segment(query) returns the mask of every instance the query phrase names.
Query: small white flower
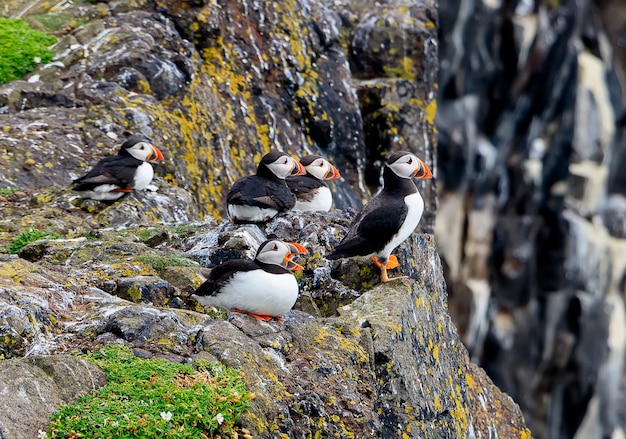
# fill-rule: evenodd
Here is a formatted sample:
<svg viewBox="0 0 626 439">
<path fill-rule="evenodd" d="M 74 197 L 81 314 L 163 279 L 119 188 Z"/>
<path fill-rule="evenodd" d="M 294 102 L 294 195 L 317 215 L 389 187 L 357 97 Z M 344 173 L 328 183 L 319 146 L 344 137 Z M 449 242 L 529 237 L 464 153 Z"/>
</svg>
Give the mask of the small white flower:
<svg viewBox="0 0 626 439">
<path fill-rule="evenodd" d="M 33 61 L 38 64 L 41 63 L 42 59 L 39 57 L 35 57 L 34 56 Z"/>
<path fill-rule="evenodd" d="M 37 438 L 40 439 L 47 439 L 48 437 L 47 432 L 40 430 L 38 430 L 38 434 Z"/>
<path fill-rule="evenodd" d="M 168 422 L 170 421 L 172 417 L 172 413 L 168 411 L 169 412 L 160 412 L 160 416 L 163 417 L 161 418 Z"/>
<path fill-rule="evenodd" d="M 214 418 L 218 423 L 220 426 L 224 421 L 224 416 L 220 413 L 218 413 Z"/>
</svg>

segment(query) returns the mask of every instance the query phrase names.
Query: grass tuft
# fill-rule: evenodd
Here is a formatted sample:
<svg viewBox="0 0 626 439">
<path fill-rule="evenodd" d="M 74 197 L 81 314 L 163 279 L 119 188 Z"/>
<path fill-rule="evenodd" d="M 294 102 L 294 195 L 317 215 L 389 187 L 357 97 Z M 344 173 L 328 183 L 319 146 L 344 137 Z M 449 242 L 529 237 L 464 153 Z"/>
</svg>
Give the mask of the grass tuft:
<svg viewBox="0 0 626 439">
<path fill-rule="evenodd" d="M 0 196 L 3 196 L 10 195 L 21 190 L 22 189 L 16 188 L 4 187 L 0 187 Z"/>
<path fill-rule="evenodd" d="M 16 254 L 26 245 L 41 239 L 48 237 L 53 239 L 57 239 L 60 237 L 55 233 L 47 232 L 39 230 L 34 228 L 30 228 L 22 232 L 18 236 L 14 238 L 12 242 L 7 249 L 10 254 Z"/>
<path fill-rule="evenodd" d="M 52 60 L 52 53 L 49 49 L 49 46 L 56 42 L 56 38 L 52 36 L 31 28 L 27 23 L 21 20 L 4 18 L 0 17 L 0 84 L 6 83 L 12 80 L 20 79 L 23 75 L 34 70 L 37 65 L 41 63 L 46 63 Z"/>
<path fill-rule="evenodd" d="M 249 400 L 255 396 L 246 391 L 244 381 L 239 371 L 225 367 L 219 363 L 197 362 L 195 366 L 158 359 L 142 359 L 133 355 L 129 348 L 121 344 L 111 344 L 99 352 L 87 354 L 84 358 L 95 363 L 108 374 L 108 384 L 91 394 L 80 398 L 77 403 L 64 406 L 54 414 L 47 430 L 47 438 L 167 438 L 204 439 L 213 437 L 232 438 L 237 437 L 234 426 L 238 418 L 249 406 Z"/>
</svg>

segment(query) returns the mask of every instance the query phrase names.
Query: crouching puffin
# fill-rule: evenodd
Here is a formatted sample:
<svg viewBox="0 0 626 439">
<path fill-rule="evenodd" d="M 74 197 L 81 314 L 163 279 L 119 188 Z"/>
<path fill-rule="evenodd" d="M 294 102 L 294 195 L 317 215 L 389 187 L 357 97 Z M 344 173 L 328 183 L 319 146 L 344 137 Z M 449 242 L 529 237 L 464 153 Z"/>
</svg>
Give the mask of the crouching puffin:
<svg viewBox="0 0 626 439">
<path fill-rule="evenodd" d="M 397 258 L 390 253 L 410 236 L 420 221 L 424 208 L 424 202 L 411 178 L 432 178 L 432 173 L 425 163 L 411 152 L 395 152 L 388 158 L 383 171 L 383 188 L 359 211 L 349 227 L 349 231 L 344 238 L 326 258 L 333 260 L 349 257 L 359 256 L 364 257 L 371 256 L 373 261 L 381 269 L 381 282 L 388 282 L 405 276 L 389 278 L 386 270 L 398 267 Z"/>
<path fill-rule="evenodd" d="M 74 180 L 72 189 L 79 193 L 81 197 L 104 201 L 113 201 L 134 190 L 141 190 L 146 189 L 152 180 L 154 173 L 151 163 L 164 160 L 164 156 L 157 147 L 153 145 L 150 139 L 142 135 L 131 135 L 122 145 L 117 155 L 105 158 L 97 163 L 86 175 Z"/>
<path fill-rule="evenodd" d="M 208 272 L 202 271 L 207 279 L 191 296 L 205 307 L 214 306 L 237 312 L 242 312 L 262 320 L 267 321 L 274 317 L 278 320 L 292 308 L 298 298 L 298 284 L 291 270 L 302 270 L 303 267 L 291 260 L 294 254 L 305 254 L 309 252 L 301 245 L 296 243 L 286 243 L 279 240 L 267 240 L 261 244 L 253 261 L 240 259 L 228 261 L 214 268 Z"/>
<path fill-rule="evenodd" d="M 301 164 L 285 153 L 274 150 L 265 155 L 261 160 L 257 169 L 256 175 L 244 177 L 236 181 L 229 191 L 226 198 L 228 215 L 234 223 L 252 223 L 268 221 L 279 213 L 287 211 L 293 208 L 296 202 L 296 196 L 292 194 L 285 181 L 285 177 L 303 175 L 306 171 Z"/>
<path fill-rule="evenodd" d="M 324 180 L 331 180 L 340 178 L 340 174 L 336 168 L 329 162 L 318 155 L 308 155 L 301 158 L 300 162 L 304 167 L 306 171 L 306 175 L 292 177 L 288 177 L 286 180 L 288 186 L 297 199 L 294 209 L 304 211 L 329 211 L 332 205 L 332 194 L 330 189 Z"/>
</svg>

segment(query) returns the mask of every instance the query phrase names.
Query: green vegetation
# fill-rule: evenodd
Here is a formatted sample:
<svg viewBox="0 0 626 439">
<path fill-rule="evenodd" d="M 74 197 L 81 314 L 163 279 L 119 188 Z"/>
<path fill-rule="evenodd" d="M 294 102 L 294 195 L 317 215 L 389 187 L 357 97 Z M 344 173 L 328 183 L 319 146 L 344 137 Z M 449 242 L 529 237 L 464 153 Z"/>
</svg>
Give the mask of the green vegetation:
<svg viewBox="0 0 626 439">
<path fill-rule="evenodd" d="M 33 70 L 37 64 L 51 61 L 52 57 L 52 52 L 47 48 L 56 41 L 55 37 L 46 34 L 40 31 L 33 29 L 25 22 L 20 20 L 4 18 L 0 17 L 0 84 L 21 78 L 25 74 Z"/>
<path fill-rule="evenodd" d="M 28 244 L 47 237 L 54 239 L 58 239 L 59 235 L 55 233 L 47 232 L 39 230 L 34 228 L 30 228 L 22 232 L 18 236 L 14 238 L 12 242 L 7 249 L 9 253 L 14 254 L 18 253 L 22 248 Z"/>
<path fill-rule="evenodd" d="M 185 267 L 196 266 L 198 265 L 189 259 L 172 257 L 148 256 L 141 256 L 137 257 L 137 261 L 151 266 L 155 270 L 158 272 L 162 272 L 166 267 L 175 266 L 180 266 Z"/>
<path fill-rule="evenodd" d="M 0 188 L 0 196 L 4 196 L 12 194 L 19 191 L 21 190 L 19 188 L 1 187 Z"/>
<path fill-rule="evenodd" d="M 97 353 L 88 354 L 85 358 L 101 367 L 108 375 L 108 384 L 92 394 L 80 398 L 77 403 L 64 406 L 54 414 L 47 431 L 48 438 L 168 438 L 205 439 L 213 437 L 236 437 L 234 423 L 249 406 L 249 400 L 255 396 L 245 390 L 245 382 L 237 370 L 227 368 L 218 363 L 198 362 L 195 368 L 188 364 L 174 363 L 158 359 L 142 359 L 134 356 L 128 347 L 121 344 L 112 344 Z"/>
</svg>

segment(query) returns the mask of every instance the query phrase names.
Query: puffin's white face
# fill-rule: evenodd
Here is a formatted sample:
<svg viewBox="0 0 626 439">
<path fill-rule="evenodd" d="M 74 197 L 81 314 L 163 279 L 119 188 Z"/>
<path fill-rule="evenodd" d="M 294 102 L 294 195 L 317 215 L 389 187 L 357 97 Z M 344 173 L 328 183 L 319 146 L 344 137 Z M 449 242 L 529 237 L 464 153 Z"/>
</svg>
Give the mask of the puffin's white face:
<svg viewBox="0 0 626 439">
<path fill-rule="evenodd" d="M 153 162 L 160 161 L 164 159 L 162 153 L 153 145 L 147 142 L 139 142 L 126 149 L 133 157 L 139 160 Z"/>
<path fill-rule="evenodd" d="M 320 180 L 325 180 L 337 178 L 339 177 L 339 174 L 332 164 L 325 159 L 320 157 L 316 159 L 309 164 L 305 166 L 307 173 L 311 175 Z"/>
<path fill-rule="evenodd" d="M 415 177 L 420 178 L 431 178 L 432 174 L 429 168 L 418 157 L 411 153 L 405 153 L 394 162 L 386 165 L 398 176 L 404 178 L 411 178 Z"/>
<path fill-rule="evenodd" d="M 289 176 L 294 175 L 294 170 L 301 168 L 301 165 L 294 159 L 287 155 L 281 155 L 277 160 L 267 165 L 271 172 L 279 178 L 284 179 Z"/>
<path fill-rule="evenodd" d="M 278 240 L 270 240 L 263 247 L 259 248 L 258 252 L 255 258 L 256 259 L 264 263 L 278 265 L 286 267 L 292 255 L 289 246 Z"/>
</svg>

